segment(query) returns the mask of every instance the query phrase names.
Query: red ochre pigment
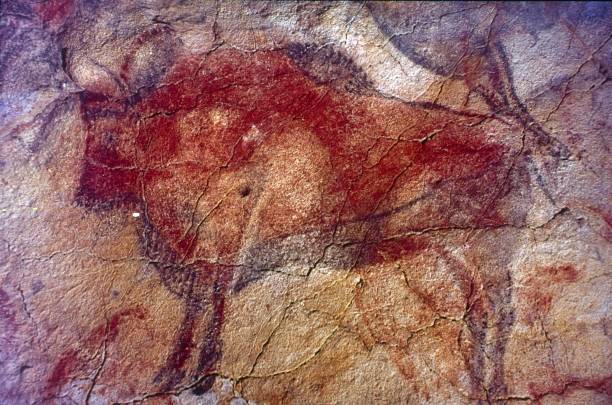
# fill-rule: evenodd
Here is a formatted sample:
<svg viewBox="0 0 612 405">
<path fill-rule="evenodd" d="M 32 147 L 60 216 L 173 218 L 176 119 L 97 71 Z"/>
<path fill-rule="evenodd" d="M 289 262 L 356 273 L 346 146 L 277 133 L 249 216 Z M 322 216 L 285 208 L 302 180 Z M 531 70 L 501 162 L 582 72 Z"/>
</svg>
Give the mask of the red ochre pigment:
<svg viewBox="0 0 612 405">
<path fill-rule="evenodd" d="M 366 221 L 369 217 L 398 207 L 385 206 L 385 199 L 391 191 L 408 187 L 443 187 L 457 195 L 449 200 L 427 205 L 421 221 L 415 219 L 414 227 L 497 225 L 501 221 L 493 206 L 501 177 L 503 147 L 487 141 L 475 124 L 483 118 L 460 115 L 442 110 L 410 105 L 373 96 L 368 97 L 339 92 L 327 86 L 314 84 L 281 52 L 261 52 L 245 55 L 235 51 L 217 51 L 202 61 L 186 60 L 176 65 L 157 89 L 148 94 L 125 99 L 110 99 L 101 94 L 87 92 L 82 94 L 82 113 L 87 125 L 86 153 L 77 201 L 87 207 L 140 207 L 146 200 L 148 218 L 167 243 L 184 258 L 199 253 L 186 232 L 184 217 L 170 188 L 164 190 L 162 186 L 174 182 L 182 185 L 182 193 L 196 197 L 210 185 L 211 176 L 218 171 L 236 172 L 257 164 L 262 155 L 257 151 L 292 142 L 290 138 L 303 133 L 314 134 L 324 148 L 332 170 L 326 173 L 324 195 L 317 213 L 299 224 L 277 212 L 273 228 L 282 230 L 276 237 L 354 221 Z M 228 240 L 216 254 L 234 254 L 241 246 Z M 222 124 L 212 122 L 215 113 L 222 114 Z M 460 217 L 459 222 L 451 223 L 451 217 Z M 389 120 L 394 128 L 385 128 Z M 235 233 L 243 231 L 237 225 Z M 432 138 L 418 142 L 432 134 Z"/>
<path fill-rule="evenodd" d="M 58 395 L 59 389 L 73 378 L 78 378 L 74 373 L 83 372 L 91 372 L 91 365 L 88 364 L 89 358 L 89 353 L 96 352 L 101 356 L 103 356 L 101 349 L 106 345 L 114 342 L 119 334 L 119 326 L 129 318 L 134 318 L 144 320 L 147 314 L 141 307 L 138 307 L 122 310 L 112 315 L 108 321 L 95 327 L 85 338 L 80 341 L 80 349 L 68 349 L 62 354 L 53 369 L 45 387 L 45 400 Z"/>
<path fill-rule="evenodd" d="M 504 176 L 508 175 L 507 148 L 490 140 L 480 128 L 483 117 L 453 112 L 437 106 L 405 103 L 375 95 L 359 95 L 314 82 L 282 52 L 266 51 L 245 54 L 234 50 L 218 50 L 203 58 L 184 58 L 175 64 L 156 87 L 125 98 L 111 97 L 91 90 L 81 93 L 81 113 L 87 130 L 85 152 L 76 203 L 98 212 L 111 208 L 140 210 L 143 222 L 142 250 L 156 263 L 163 284 L 186 300 L 186 313 L 175 347 L 157 381 L 170 388 L 184 379 L 186 365 L 195 347 L 201 347 L 196 376 L 211 371 L 220 354 L 219 334 L 223 321 L 224 298 L 243 243 L 244 232 L 263 185 L 270 150 L 285 148 L 306 138 L 314 140 L 321 159 L 314 163 L 320 186 L 317 206 L 305 215 L 291 215 L 299 209 L 283 204 L 283 195 L 275 195 L 273 207 L 260 209 L 258 243 L 316 230 L 341 235 L 344 241 L 362 246 L 350 266 L 360 266 L 395 260 L 418 252 L 428 244 L 400 234 L 431 228 L 465 228 L 501 226 L 505 222 L 495 203 L 503 194 Z M 247 181 L 215 208 L 207 196 L 218 193 L 222 176 L 233 176 L 233 182 Z M 197 342 L 196 331 L 204 312 L 208 313 L 201 344 Z M 399 225 L 390 235 L 387 225 L 398 215 L 403 215 Z M 197 211 L 199 201 L 211 205 L 208 214 Z"/>
</svg>

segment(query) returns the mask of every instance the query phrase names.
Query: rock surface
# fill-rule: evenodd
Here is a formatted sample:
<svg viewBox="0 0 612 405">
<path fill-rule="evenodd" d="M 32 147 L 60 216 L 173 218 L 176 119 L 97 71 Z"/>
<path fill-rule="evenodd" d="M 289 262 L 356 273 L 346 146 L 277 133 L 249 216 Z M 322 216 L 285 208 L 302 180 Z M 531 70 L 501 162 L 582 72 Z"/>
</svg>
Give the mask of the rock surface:
<svg viewBox="0 0 612 405">
<path fill-rule="evenodd" d="M 0 5 L 0 404 L 54 403 L 235 404 L 487 403 L 608 404 L 612 400 L 611 303 L 612 224 L 610 172 L 612 7 L 605 3 L 421 3 L 6 0 Z"/>
</svg>

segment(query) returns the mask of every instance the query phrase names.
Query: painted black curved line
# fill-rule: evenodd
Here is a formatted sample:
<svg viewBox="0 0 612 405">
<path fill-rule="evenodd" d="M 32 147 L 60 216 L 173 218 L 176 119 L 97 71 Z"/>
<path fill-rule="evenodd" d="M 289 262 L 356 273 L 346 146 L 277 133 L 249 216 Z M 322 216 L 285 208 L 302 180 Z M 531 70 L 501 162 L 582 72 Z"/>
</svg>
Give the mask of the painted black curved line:
<svg viewBox="0 0 612 405">
<path fill-rule="evenodd" d="M 402 38 L 396 31 L 399 16 L 392 16 L 396 18 L 393 22 L 386 13 L 384 9 L 389 6 L 384 2 L 366 2 L 366 7 L 370 13 L 381 32 L 388 38 L 395 48 L 405 55 L 413 62 L 437 74 L 445 76 L 452 74 L 455 63 L 440 63 L 433 57 L 420 52 L 416 47 L 410 45 L 409 41 L 403 41 Z"/>
<path fill-rule="evenodd" d="M 490 38 L 480 38 L 480 34 L 474 34 L 475 42 L 484 44 L 478 47 L 468 47 L 469 52 L 483 58 L 486 64 L 481 71 L 490 84 L 489 88 L 478 86 L 472 89 L 484 99 L 494 115 L 511 118 L 520 123 L 524 130 L 533 134 L 538 145 L 542 146 L 554 157 L 561 159 L 568 159 L 571 155 L 569 148 L 560 141 L 552 136 L 532 116 L 523 102 L 517 96 L 508 59 L 501 43 L 496 37 L 496 33 L 490 33 Z M 419 51 L 416 46 L 411 46 L 410 40 L 398 36 L 395 31 L 397 21 L 391 21 L 384 10 L 385 3 L 367 3 L 369 11 L 382 33 L 388 37 L 395 48 L 401 52 L 414 62 L 437 74 L 445 76 L 451 76 L 462 80 L 466 80 L 465 74 L 461 68 L 457 74 L 457 66 L 461 65 L 462 57 L 456 60 L 448 60 L 445 55 L 428 55 Z"/>
<path fill-rule="evenodd" d="M 480 314 L 470 313 L 467 320 L 469 329 L 479 344 L 469 361 L 472 383 L 484 388 L 487 402 L 507 395 L 507 388 L 504 378 L 504 358 L 508 336 L 515 320 L 512 302 L 512 281 L 509 274 L 506 283 L 489 292 L 493 296 L 491 301 L 494 306 L 492 314 L 485 311 Z M 489 76 L 490 89 L 482 88 L 473 89 L 484 98 L 494 115 L 508 116 L 518 121 L 525 130 L 533 134 L 538 144 L 547 145 L 553 139 L 533 118 L 518 97 L 514 88 L 512 74 L 506 55 L 500 43 L 496 42 L 491 46 L 488 41 L 482 54 L 490 68 L 483 73 Z M 420 54 L 405 41 L 394 35 L 393 24 L 386 19 L 383 13 L 378 13 L 376 9 L 385 5 L 370 3 L 368 8 L 382 32 L 389 37 L 392 44 L 414 62 L 438 74 L 447 76 L 454 74 L 456 64 L 448 65 L 437 63 L 441 61 L 449 62 L 443 57 L 437 59 Z M 563 144 L 557 141 L 558 148 L 548 150 L 554 157 L 569 158 L 569 152 Z M 493 376 L 487 383 L 484 372 L 486 364 L 493 369 Z M 487 336 L 491 336 L 494 342 L 492 352 L 487 355 Z M 487 324 L 489 317 L 498 318 L 490 331 Z"/>
</svg>

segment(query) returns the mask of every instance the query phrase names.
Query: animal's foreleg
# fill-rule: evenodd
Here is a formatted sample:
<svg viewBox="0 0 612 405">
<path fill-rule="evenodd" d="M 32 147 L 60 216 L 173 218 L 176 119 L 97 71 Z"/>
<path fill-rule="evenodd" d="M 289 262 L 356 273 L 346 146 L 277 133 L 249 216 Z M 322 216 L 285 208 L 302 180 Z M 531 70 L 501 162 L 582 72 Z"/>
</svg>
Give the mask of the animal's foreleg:
<svg viewBox="0 0 612 405">
<path fill-rule="evenodd" d="M 165 365 L 160 371 L 154 381 L 160 383 L 164 389 L 170 389 L 177 386 L 183 379 L 185 375 L 185 366 L 191 355 L 192 350 L 195 347 L 194 336 L 195 327 L 201 315 L 201 309 L 192 300 L 187 300 L 186 303 L 185 313 L 172 352 L 167 359 Z"/>
<path fill-rule="evenodd" d="M 211 371 L 221 356 L 222 345 L 220 340 L 220 336 L 223 324 L 225 305 L 225 296 L 227 292 L 229 282 L 231 278 L 231 271 L 226 269 L 221 271 L 215 281 L 211 297 L 212 307 L 212 313 L 206 329 L 199 357 L 197 371 L 197 375 L 200 376 Z"/>
</svg>

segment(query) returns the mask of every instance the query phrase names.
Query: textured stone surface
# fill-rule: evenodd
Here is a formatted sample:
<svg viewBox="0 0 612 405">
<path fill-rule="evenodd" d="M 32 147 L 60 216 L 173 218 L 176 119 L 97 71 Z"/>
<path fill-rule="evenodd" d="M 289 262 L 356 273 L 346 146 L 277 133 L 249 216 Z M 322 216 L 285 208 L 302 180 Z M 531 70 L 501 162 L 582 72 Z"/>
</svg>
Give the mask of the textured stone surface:
<svg viewBox="0 0 612 405">
<path fill-rule="evenodd" d="M 612 235 L 610 164 L 612 9 L 609 4 L 264 2 L 9 0 L 0 5 L 0 403 L 294 404 L 417 403 L 611 403 L 612 389 L 610 318 Z"/>
</svg>

